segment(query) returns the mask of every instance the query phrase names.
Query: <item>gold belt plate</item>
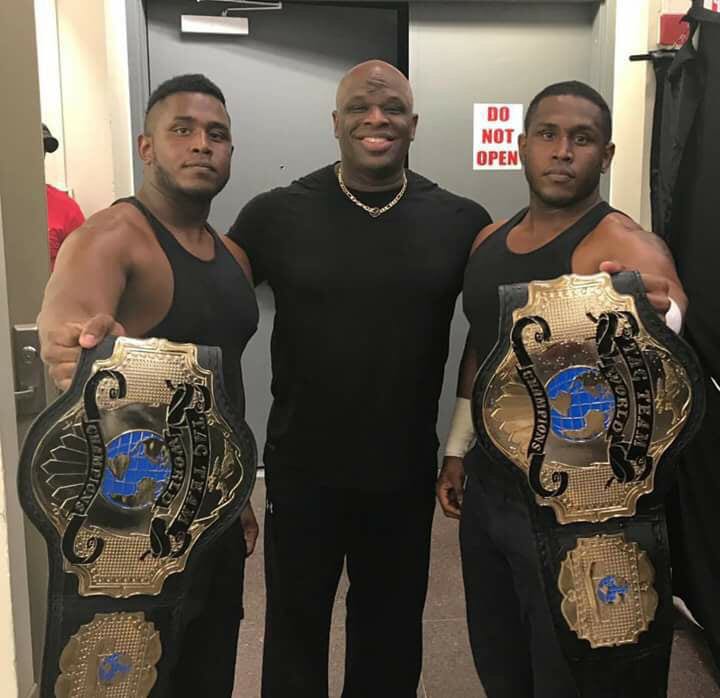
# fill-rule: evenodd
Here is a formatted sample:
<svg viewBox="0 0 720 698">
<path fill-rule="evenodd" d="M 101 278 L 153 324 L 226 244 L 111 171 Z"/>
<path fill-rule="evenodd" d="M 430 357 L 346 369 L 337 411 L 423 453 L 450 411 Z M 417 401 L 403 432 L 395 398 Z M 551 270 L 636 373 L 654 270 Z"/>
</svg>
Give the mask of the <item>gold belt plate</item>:
<svg viewBox="0 0 720 698">
<path fill-rule="evenodd" d="M 531 476 L 533 457 L 543 460 L 538 479 L 540 489 L 560 494 L 535 497 L 540 505 L 552 507 L 559 523 L 602 522 L 612 518 L 635 515 L 637 499 L 653 490 L 657 463 L 685 425 L 692 402 L 692 388 L 685 369 L 672 353 L 649 334 L 639 317 L 633 296 L 616 292 L 609 275 L 604 273 L 589 276 L 569 275 L 548 281 L 535 281 L 528 284 L 528 303 L 513 312 L 513 325 L 531 363 L 531 370 L 523 368 L 512 345 L 482 393 L 480 417 L 491 441 L 510 462 Z M 616 324 L 616 335 L 632 349 L 602 357 L 599 350 L 597 325 L 609 318 Z M 625 478 L 618 478 L 609 457 L 614 437 L 616 451 L 631 443 L 644 447 L 644 457 L 628 464 Z M 633 387 L 641 384 L 644 371 L 648 390 Z M 547 336 L 543 337 L 544 329 L 534 318 L 546 322 Z"/>
<path fill-rule="evenodd" d="M 94 380 L 93 401 L 99 419 L 91 419 L 82 398 L 53 425 L 40 441 L 31 462 L 33 493 L 63 541 L 64 570 L 78 576 L 80 596 L 104 595 L 116 598 L 159 594 L 168 575 L 183 571 L 192 548 L 233 502 L 254 472 L 243 463 L 243 449 L 215 404 L 214 374 L 198 365 L 196 346 L 159 339 L 140 340 L 118 337 L 111 358 L 95 361 L 87 384 Z"/>
<path fill-rule="evenodd" d="M 143 612 L 129 613 L 96 614 L 91 622 L 82 626 L 69 640 L 60 657 L 60 674 L 55 685 L 55 698 L 147 698 L 157 679 L 156 665 L 162 654 L 160 637 L 152 622 L 147 622 Z"/>
<path fill-rule="evenodd" d="M 626 543 L 623 534 L 577 538 L 576 547 L 568 553 L 561 566 L 558 587 L 563 596 L 561 610 L 568 625 L 580 639 L 588 640 L 592 648 L 616 646 L 635 643 L 642 632 L 646 631 L 654 618 L 658 603 L 658 596 L 653 586 L 655 572 L 648 556 L 636 543 Z"/>
</svg>

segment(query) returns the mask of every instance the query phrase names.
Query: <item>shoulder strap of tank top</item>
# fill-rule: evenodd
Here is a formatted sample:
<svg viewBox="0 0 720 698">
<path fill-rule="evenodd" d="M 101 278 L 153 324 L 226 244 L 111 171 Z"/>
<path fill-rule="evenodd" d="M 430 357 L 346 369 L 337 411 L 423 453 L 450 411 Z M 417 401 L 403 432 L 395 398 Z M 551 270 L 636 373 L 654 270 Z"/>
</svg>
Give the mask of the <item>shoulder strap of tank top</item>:
<svg viewBox="0 0 720 698">
<path fill-rule="evenodd" d="M 215 259 L 219 260 L 221 256 L 235 265 L 241 268 L 237 260 L 225 243 L 221 238 L 221 235 L 208 223 L 206 223 L 206 228 L 213 238 L 215 247 L 216 254 Z"/>
<path fill-rule="evenodd" d="M 159 239 L 164 240 L 168 238 L 174 238 L 159 220 L 137 197 L 132 196 L 116 200 L 113 205 L 120 203 L 127 203 L 132 205 L 142 213 Z"/>
<path fill-rule="evenodd" d="M 499 227 L 490 237 L 494 237 L 497 239 L 502 238 L 506 238 L 510 231 L 520 223 L 528 212 L 528 206 L 519 211 Z"/>
<path fill-rule="evenodd" d="M 583 234 L 592 230 L 599 224 L 602 219 L 610 213 L 618 211 L 602 200 L 580 217 L 566 232 L 577 230 Z M 520 211 L 498 228 L 496 232 L 507 235 L 525 216 L 528 210 L 527 207 Z"/>
<path fill-rule="evenodd" d="M 572 227 L 578 227 L 588 231 L 593 230 L 608 214 L 617 211 L 605 201 L 601 200 L 591 209 L 578 220 Z"/>
<path fill-rule="evenodd" d="M 554 253 L 560 256 L 565 262 L 568 270 L 572 269 L 572 257 L 575 251 L 580 244 L 600 223 L 605 217 L 616 210 L 609 205 L 606 201 L 602 200 L 582 216 L 561 235 L 556 240 L 557 244 L 554 248 Z"/>
<path fill-rule="evenodd" d="M 170 231 L 166 227 L 137 197 L 132 196 L 116 200 L 113 205 L 120 203 L 129 203 L 139 210 L 144 216 L 150 225 L 159 243 L 164 250 L 166 254 L 171 255 L 181 250 L 186 254 L 189 254 Z M 220 246 L 225 247 L 217 237 L 217 235 L 206 222 L 206 227 L 213 236 L 216 254 Z"/>
</svg>

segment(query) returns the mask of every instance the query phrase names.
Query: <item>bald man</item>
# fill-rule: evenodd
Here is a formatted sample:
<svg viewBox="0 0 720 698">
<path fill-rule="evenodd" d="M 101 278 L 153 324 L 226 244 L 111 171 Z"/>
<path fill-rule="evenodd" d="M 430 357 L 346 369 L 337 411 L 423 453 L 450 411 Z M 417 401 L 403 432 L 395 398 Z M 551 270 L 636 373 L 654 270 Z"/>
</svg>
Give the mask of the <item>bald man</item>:
<svg viewBox="0 0 720 698">
<path fill-rule="evenodd" d="M 273 397 L 264 458 L 268 493 L 265 526 L 267 606 L 262 698 L 322 698 L 328 695 L 328 649 L 332 607 L 344 563 L 349 577 L 344 698 L 415 698 L 422 659 L 422 614 L 426 595 L 438 443 L 435 426 L 452 315 L 473 238 L 491 219 L 481 206 L 450 193 L 403 166 L 418 123 L 409 82 L 397 69 L 377 60 L 354 67 L 340 82 L 333 121 L 342 159 L 281 188 L 257 196 L 241 212 L 229 235 L 248 253 L 257 283 L 267 281 L 273 290 L 277 309 L 272 341 Z"/>
</svg>

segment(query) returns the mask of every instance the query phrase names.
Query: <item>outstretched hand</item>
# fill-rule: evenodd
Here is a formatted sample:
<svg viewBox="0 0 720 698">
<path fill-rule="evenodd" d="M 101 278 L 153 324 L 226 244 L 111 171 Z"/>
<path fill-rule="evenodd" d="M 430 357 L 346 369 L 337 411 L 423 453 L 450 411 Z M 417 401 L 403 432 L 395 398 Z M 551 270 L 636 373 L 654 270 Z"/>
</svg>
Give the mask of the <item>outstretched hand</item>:
<svg viewBox="0 0 720 698">
<path fill-rule="evenodd" d="M 659 274 L 640 273 L 645 288 L 647 297 L 654 309 L 663 317 L 670 307 L 670 295 L 669 297 L 670 285 L 669 280 L 665 277 Z M 626 266 L 616 261 L 604 261 L 599 266 L 599 271 L 611 274 L 629 270 Z"/>
<path fill-rule="evenodd" d="M 111 316 L 107 314 L 98 314 L 89 320 L 82 326 L 79 341 L 81 347 L 87 349 L 93 348 L 109 335 L 122 336 L 126 335 L 124 327 Z"/>
<path fill-rule="evenodd" d="M 69 322 L 50 330 L 42 337 L 41 356 L 43 361 L 48 367 L 49 375 L 57 387 L 62 391 L 67 390 L 71 384 L 82 348 L 89 349 L 95 347 L 108 335 L 122 336 L 126 334 L 124 327 L 108 314 L 98 314 L 84 323 Z"/>
</svg>

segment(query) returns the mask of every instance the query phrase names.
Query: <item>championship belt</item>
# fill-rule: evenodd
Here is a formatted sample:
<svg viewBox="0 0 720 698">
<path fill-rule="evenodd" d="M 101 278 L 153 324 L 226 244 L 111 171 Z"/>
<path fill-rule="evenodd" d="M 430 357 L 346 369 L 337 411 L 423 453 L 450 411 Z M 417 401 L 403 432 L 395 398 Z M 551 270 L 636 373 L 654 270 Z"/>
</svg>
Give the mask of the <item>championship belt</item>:
<svg viewBox="0 0 720 698">
<path fill-rule="evenodd" d="M 544 585 L 559 640 L 582 696 L 665 696 L 673 623 L 669 557 L 663 499 L 672 484 L 677 453 L 700 425 L 704 409 L 701 369 L 690 347 L 664 324 L 647 300 L 639 274 L 627 272 L 612 276 L 602 273 L 591 276 L 566 275 L 556 279 L 500 287 L 500 339 L 478 373 L 473 394 L 473 415 L 479 443 L 491 459 L 506 465 L 528 503 L 542 569 Z"/>
<path fill-rule="evenodd" d="M 139 340 L 109 337 L 94 350 L 83 352 L 71 388 L 34 421 L 22 449 L 19 473 L 19 493 L 24 510 L 47 541 L 50 576 L 41 693 L 42 698 L 134 698 L 170 695 L 167 688 L 185 621 L 184 602 L 193 576 L 202 572 L 204 554 L 238 517 L 252 491 L 256 469 L 256 448 L 250 429 L 235 412 L 222 386 L 221 350 L 157 339 Z"/>
</svg>

